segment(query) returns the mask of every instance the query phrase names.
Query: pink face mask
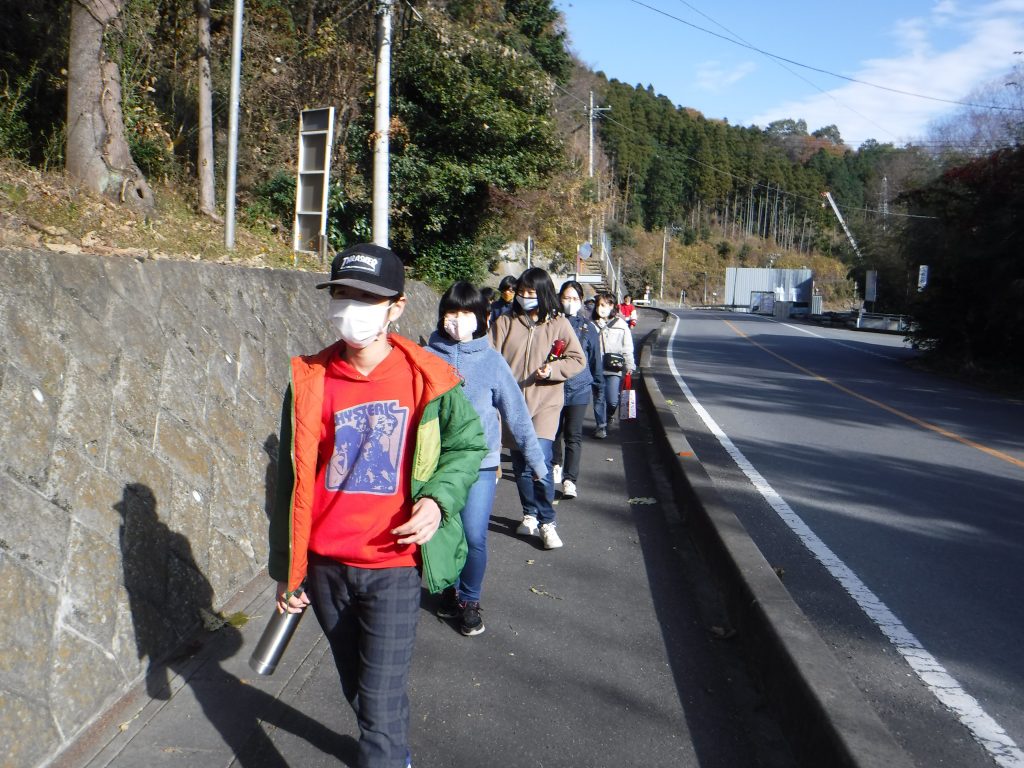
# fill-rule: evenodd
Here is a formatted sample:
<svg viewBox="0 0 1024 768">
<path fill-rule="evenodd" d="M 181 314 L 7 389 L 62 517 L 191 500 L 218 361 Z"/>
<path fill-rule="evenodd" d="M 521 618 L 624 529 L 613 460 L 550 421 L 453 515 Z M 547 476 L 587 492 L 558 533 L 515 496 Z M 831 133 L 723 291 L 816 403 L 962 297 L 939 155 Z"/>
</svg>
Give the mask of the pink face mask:
<svg viewBox="0 0 1024 768">
<path fill-rule="evenodd" d="M 466 342 L 471 340 L 478 327 L 477 319 L 475 315 L 466 313 L 455 315 L 450 315 L 446 316 L 443 326 L 446 333 L 454 340 L 461 342 Z"/>
</svg>

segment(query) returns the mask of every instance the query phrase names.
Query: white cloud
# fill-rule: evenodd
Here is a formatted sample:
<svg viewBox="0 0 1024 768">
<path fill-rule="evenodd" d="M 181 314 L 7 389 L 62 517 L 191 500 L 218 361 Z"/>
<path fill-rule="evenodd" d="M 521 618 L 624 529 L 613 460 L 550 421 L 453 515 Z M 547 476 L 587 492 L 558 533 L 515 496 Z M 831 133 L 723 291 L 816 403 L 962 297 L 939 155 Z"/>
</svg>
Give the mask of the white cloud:
<svg viewBox="0 0 1024 768">
<path fill-rule="evenodd" d="M 696 87 L 705 91 L 720 91 L 738 82 L 756 70 L 757 66 L 752 62 L 743 62 L 729 69 L 724 68 L 719 61 L 705 61 L 698 66 L 695 78 Z"/>
<path fill-rule="evenodd" d="M 1024 0 L 998 0 L 965 11 L 950 0 L 943 0 L 935 5 L 930 16 L 903 20 L 894 25 L 892 32 L 897 53 L 892 57 L 864 61 L 852 78 L 899 91 L 953 101 L 963 100 L 974 88 L 1007 72 L 1016 62 L 1013 51 L 1022 49 L 1021 39 L 1024 34 Z M 892 92 L 858 83 L 850 83 L 803 99 L 792 100 L 754 116 L 750 121 L 762 126 L 781 118 L 805 119 L 810 130 L 832 123 L 838 124 L 844 139 L 855 145 L 869 138 L 885 142 L 902 142 L 921 137 L 931 121 L 956 109 L 956 105 Z"/>
</svg>

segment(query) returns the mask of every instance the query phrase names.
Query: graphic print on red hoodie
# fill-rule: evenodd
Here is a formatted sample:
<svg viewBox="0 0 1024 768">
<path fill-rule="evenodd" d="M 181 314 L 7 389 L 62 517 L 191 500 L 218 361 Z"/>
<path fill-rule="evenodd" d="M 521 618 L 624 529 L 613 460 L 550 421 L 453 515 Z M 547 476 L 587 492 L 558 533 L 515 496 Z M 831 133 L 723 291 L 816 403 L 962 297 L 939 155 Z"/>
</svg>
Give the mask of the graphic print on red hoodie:
<svg viewBox="0 0 1024 768">
<path fill-rule="evenodd" d="M 310 545 L 311 550 L 349 565 L 370 568 L 416 565 L 416 545 L 398 545 L 392 529 L 407 521 L 411 513 L 409 478 L 413 446 L 410 434 L 415 409 L 410 362 L 399 350 L 394 350 L 366 377 L 338 356 L 328 364 L 325 381 L 323 412 Z"/>
</svg>

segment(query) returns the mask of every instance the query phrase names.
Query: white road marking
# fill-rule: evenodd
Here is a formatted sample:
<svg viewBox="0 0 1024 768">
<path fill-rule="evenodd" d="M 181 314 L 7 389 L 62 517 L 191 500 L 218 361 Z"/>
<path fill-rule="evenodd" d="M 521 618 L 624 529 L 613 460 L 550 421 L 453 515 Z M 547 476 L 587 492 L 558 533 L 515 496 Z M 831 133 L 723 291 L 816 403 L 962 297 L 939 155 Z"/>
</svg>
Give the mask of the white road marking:
<svg viewBox="0 0 1024 768">
<path fill-rule="evenodd" d="M 770 318 L 762 318 L 770 322 L 781 324 L 786 327 L 829 342 L 839 345 L 856 352 L 873 356 L 886 360 L 893 361 L 900 361 L 899 357 L 872 351 L 862 348 L 832 337 L 819 334 L 804 328 Z"/>
<path fill-rule="evenodd" d="M 786 323 L 779 323 L 787 327 L 818 338 L 828 338 L 821 335 L 800 327 Z M 777 320 L 772 322 L 778 322 Z"/>
<path fill-rule="evenodd" d="M 736 446 L 696 398 L 680 374 L 674 360 L 674 344 L 679 325 L 677 318 L 669 339 L 667 353 L 669 367 L 677 383 L 691 405 L 708 428 L 765 500 L 815 557 L 822 564 L 881 631 L 938 700 L 954 713 L 975 739 L 999 765 L 1005 768 L 1024 768 L 1024 754 L 1001 725 L 985 712 L 978 701 L 965 690 L 892 612 L 867 586 L 804 522 Z"/>
</svg>

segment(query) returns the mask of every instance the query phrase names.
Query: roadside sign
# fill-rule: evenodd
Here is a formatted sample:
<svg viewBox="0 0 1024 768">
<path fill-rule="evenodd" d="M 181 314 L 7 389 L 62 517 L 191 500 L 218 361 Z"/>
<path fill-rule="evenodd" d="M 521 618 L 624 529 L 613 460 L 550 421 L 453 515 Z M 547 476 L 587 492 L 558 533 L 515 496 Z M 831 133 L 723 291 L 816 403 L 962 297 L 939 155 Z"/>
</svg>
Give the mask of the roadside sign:
<svg viewBox="0 0 1024 768">
<path fill-rule="evenodd" d="M 865 292 L 864 297 L 865 301 L 872 302 L 877 301 L 877 278 L 878 274 L 876 270 L 870 270 L 866 272 L 865 283 Z"/>
<path fill-rule="evenodd" d="M 928 282 L 929 270 L 929 265 L 920 265 L 918 277 L 917 289 L 920 293 L 925 288 Z"/>
</svg>

